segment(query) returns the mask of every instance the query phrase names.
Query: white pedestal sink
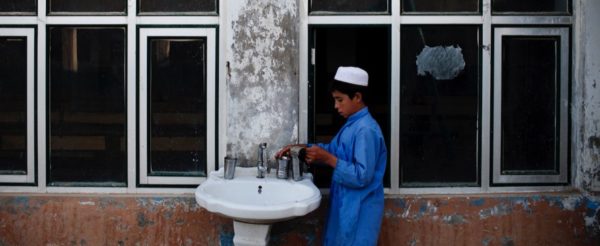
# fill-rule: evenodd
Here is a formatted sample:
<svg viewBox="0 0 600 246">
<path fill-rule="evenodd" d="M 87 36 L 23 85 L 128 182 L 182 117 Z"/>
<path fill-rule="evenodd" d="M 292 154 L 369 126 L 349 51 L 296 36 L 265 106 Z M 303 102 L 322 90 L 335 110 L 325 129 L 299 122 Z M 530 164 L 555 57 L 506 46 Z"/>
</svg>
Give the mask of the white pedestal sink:
<svg viewBox="0 0 600 246">
<path fill-rule="evenodd" d="M 313 183 L 311 174 L 307 174 L 302 181 L 294 181 L 290 179 L 276 179 L 274 170 L 263 179 L 256 178 L 257 171 L 256 167 L 246 168 L 237 167 L 235 173 L 235 178 L 231 180 L 224 180 L 222 169 L 210 173 L 207 180 L 196 189 L 195 196 L 199 205 L 211 212 L 217 213 L 234 219 L 234 245 L 264 245 L 268 243 L 271 223 L 287 220 L 305 215 L 314 210 L 320 205 L 321 193 Z"/>
</svg>

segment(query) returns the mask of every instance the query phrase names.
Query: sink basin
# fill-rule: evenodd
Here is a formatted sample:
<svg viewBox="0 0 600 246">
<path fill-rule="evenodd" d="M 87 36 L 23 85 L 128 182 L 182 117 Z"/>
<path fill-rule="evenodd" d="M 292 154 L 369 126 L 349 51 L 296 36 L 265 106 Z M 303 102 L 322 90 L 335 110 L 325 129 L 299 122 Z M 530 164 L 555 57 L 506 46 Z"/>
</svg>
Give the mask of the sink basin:
<svg viewBox="0 0 600 246">
<path fill-rule="evenodd" d="M 195 196 L 199 205 L 212 212 L 243 222 L 257 224 L 269 224 L 305 215 L 318 207 L 321 199 L 321 194 L 317 187 L 313 184 L 311 175 L 307 173 L 302 181 L 294 181 L 290 179 L 279 179 L 275 177 L 276 170 L 272 170 L 270 175 L 262 179 L 256 178 L 257 171 L 256 167 L 244 168 L 236 167 L 234 180 L 224 180 L 222 169 L 210 173 L 208 179 L 196 189 Z"/>
</svg>

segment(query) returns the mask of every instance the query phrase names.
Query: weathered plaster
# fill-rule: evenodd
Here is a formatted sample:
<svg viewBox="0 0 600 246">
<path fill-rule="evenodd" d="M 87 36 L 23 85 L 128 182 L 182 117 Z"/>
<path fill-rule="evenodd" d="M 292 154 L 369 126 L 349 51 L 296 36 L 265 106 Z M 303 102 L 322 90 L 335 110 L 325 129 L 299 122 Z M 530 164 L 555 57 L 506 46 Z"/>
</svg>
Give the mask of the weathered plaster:
<svg viewBox="0 0 600 246">
<path fill-rule="evenodd" d="M 79 195 L 42 195 L 22 194 L 16 195 L 2 194 L 0 198 L 0 245 L 232 245 L 233 235 L 232 220 L 207 211 L 197 205 L 192 195 L 174 196 L 145 196 L 117 195 L 113 196 Z M 384 216 L 379 239 L 379 245 L 578 245 L 600 245 L 600 232 L 598 223 L 600 202 L 579 193 L 542 193 L 537 195 L 503 194 L 472 196 L 449 196 L 441 195 L 388 197 L 385 201 Z M 273 224 L 270 245 L 321 245 L 328 206 L 326 195 L 324 201 L 318 209 L 304 217 Z"/>
<path fill-rule="evenodd" d="M 298 13 L 297 0 L 270 1 L 266 0 L 229 1 L 227 12 L 229 23 L 227 34 L 227 53 L 226 58 L 230 65 L 230 75 L 228 79 L 227 136 L 227 154 L 237 156 L 241 165 L 255 165 L 257 158 L 258 144 L 262 142 L 268 142 L 267 152 L 271 157 L 276 150 L 285 145 L 296 142 L 298 138 L 298 34 Z"/>
<path fill-rule="evenodd" d="M 577 17 L 578 29 L 576 40 L 578 48 L 576 64 L 579 64 L 575 75 L 572 110 L 573 110 L 573 131 L 575 142 L 573 157 L 576 167 L 574 184 L 584 190 L 600 191 L 600 48 L 600 28 L 597 23 L 600 23 L 600 1 L 582 1 L 579 2 L 580 6 Z"/>
</svg>

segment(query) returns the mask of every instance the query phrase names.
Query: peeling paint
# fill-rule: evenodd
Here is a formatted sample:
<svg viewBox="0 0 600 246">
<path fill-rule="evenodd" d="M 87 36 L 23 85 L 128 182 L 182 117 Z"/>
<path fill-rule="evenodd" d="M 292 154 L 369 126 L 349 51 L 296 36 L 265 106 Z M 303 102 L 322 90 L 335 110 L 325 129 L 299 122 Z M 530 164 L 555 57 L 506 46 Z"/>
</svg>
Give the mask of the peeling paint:
<svg viewBox="0 0 600 246">
<path fill-rule="evenodd" d="M 228 15 L 231 20 L 231 30 L 227 31 L 229 35 L 227 40 L 230 50 L 226 59 L 230 62 L 231 72 L 228 87 L 228 98 L 227 155 L 237 156 L 241 166 L 254 166 L 257 159 L 257 145 L 262 142 L 267 142 L 267 156 L 273 156 L 276 150 L 287 144 L 298 142 L 298 114 L 297 110 L 298 100 L 298 26 L 297 1 L 286 0 L 281 1 L 258 0 L 254 1 L 232 1 L 228 6 Z"/>
<path fill-rule="evenodd" d="M 443 219 L 444 222 L 448 224 L 455 225 L 463 224 L 468 222 L 464 217 L 464 216 L 458 214 L 454 214 L 452 215 L 444 216 Z"/>
<path fill-rule="evenodd" d="M 504 203 L 501 203 L 488 209 L 484 209 L 479 212 L 480 219 L 486 219 L 492 216 L 502 216 L 510 214 L 512 211 L 512 207 L 511 207 Z"/>
<path fill-rule="evenodd" d="M 483 198 L 478 198 L 480 199 L 476 199 L 470 202 L 470 205 L 473 206 L 483 206 L 485 203 L 485 199 Z"/>
<path fill-rule="evenodd" d="M 418 71 L 417 70 L 418 75 L 423 76 L 429 74 L 437 80 L 451 80 L 458 76 L 460 72 L 464 70 L 465 66 L 465 61 L 463 56 L 461 47 L 457 45 L 453 46 L 437 46 L 433 47 L 425 46 L 417 57 L 416 63 Z"/>
<path fill-rule="evenodd" d="M 147 219 L 144 213 L 139 212 L 137 215 L 137 220 L 139 228 L 140 227 L 145 227 L 149 225 L 153 225 L 154 223 L 154 221 L 151 221 Z"/>
<path fill-rule="evenodd" d="M 502 237 L 501 240 L 501 245 L 504 246 L 514 246 L 515 244 L 512 238 L 508 237 Z"/>
</svg>

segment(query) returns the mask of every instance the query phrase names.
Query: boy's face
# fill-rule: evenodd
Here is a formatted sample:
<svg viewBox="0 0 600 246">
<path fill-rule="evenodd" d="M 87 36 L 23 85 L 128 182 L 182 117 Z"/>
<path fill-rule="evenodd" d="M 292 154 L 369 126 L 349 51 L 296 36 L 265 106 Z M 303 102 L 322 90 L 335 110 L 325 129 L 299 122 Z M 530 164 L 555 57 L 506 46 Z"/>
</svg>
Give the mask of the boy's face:
<svg viewBox="0 0 600 246">
<path fill-rule="evenodd" d="M 362 94 L 358 93 L 352 98 L 351 98 L 346 94 L 340 92 L 336 90 L 331 93 L 335 103 L 335 108 L 342 117 L 347 118 L 351 115 L 357 112 L 364 107 L 364 103 L 362 101 Z"/>
</svg>

